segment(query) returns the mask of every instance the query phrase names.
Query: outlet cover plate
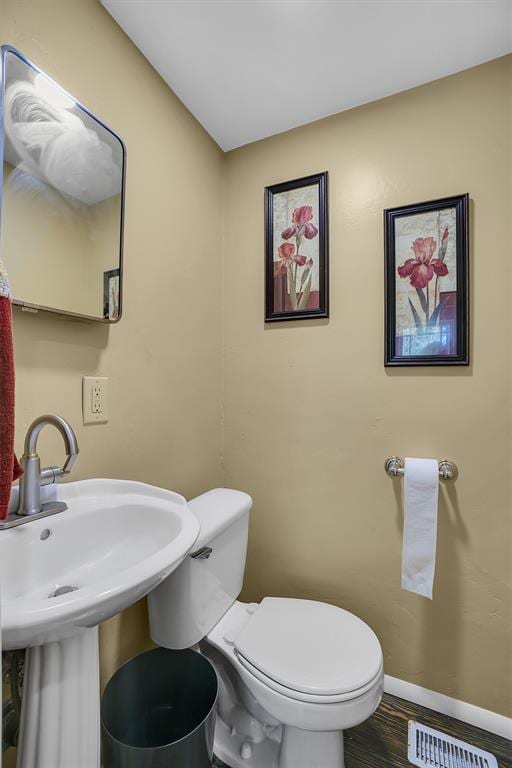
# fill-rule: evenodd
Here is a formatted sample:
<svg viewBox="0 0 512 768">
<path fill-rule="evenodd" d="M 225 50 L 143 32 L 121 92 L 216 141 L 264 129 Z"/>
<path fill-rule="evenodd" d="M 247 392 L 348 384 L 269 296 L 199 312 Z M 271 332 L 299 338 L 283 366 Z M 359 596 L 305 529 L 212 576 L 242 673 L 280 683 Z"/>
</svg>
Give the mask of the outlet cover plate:
<svg viewBox="0 0 512 768">
<path fill-rule="evenodd" d="M 88 424 L 106 423 L 108 419 L 108 377 L 92 377 L 84 376 L 82 382 L 82 401 L 83 423 Z"/>
</svg>

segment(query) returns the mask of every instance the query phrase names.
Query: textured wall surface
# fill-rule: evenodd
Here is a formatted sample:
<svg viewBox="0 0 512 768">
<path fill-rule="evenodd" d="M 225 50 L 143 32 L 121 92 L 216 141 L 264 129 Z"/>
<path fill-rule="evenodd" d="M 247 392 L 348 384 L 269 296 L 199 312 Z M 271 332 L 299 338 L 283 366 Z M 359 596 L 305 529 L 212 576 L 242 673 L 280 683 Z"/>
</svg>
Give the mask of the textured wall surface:
<svg viewBox="0 0 512 768">
<path fill-rule="evenodd" d="M 224 320 L 225 484 L 246 490 L 255 497 L 244 598 L 257 601 L 264 595 L 284 595 L 329 601 L 354 611 L 375 629 L 383 644 L 387 673 L 498 712 L 512 715 L 510 654 L 511 516 L 511 355 L 510 294 L 512 283 L 510 242 L 512 125 L 511 120 L 512 56 L 228 153 L 226 185 Z M 468 368 L 383 368 L 383 208 L 466 192 L 471 195 L 471 243 L 472 365 Z M 330 186 L 331 320 L 263 325 L 263 189 L 267 185 L 328 169 Z M 383 471 L 384 458 L 395 453 L 402 456 L 450 457 L 460 465 L 460 480 L 441 489 L 435 601 L 429 601 L 400 590 L 402 521 L 401 482 L 393 482 Z"/>
</svg>

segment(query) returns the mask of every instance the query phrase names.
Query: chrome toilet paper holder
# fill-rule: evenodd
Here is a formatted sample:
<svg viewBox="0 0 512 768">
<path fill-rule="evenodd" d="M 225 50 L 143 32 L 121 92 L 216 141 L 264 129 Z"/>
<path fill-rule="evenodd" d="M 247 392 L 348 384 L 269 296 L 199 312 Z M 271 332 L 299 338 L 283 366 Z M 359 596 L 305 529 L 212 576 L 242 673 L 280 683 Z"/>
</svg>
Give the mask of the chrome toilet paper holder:
<svg viewBox="0 0 512 768">
<path fill-rule="evenodd" d="M 455 463 L 447 459 L 441 459 L 439 462 L 439 476 L 442 481 L 455 480 L 458 475 L 458 469 Z M 391 456 L 386 459 L 384 467 L 389 476 L 395 478 L 404 475 L 404 460 L 396 456 Z"/>
</svg>

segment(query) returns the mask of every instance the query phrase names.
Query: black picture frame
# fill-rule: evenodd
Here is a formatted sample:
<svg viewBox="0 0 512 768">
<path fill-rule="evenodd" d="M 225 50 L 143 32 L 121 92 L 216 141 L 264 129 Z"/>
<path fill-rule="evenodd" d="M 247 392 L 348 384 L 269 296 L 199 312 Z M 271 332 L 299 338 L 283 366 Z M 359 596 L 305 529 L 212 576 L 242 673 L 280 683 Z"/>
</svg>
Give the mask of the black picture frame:
<svg viewBox="0 0 512 768">
<path fill-rule="evenodd" d="M 385 366 L 441 366 L 452 365 L 465 366 L 469 364 L 469 194 L 463 194 L 384 210 L 385 283 L 385 351 L 384 362 Z M 456 292 L 450 292 L 451 309 L 455 314 L 455 328 L 450 339 L 454 349 L 453 353 L 408 355 L 401 354 L 397 346 L 396 317 L 396 290 L 397 280 L 404 279 L 399 276 L 396 255 L 396 223 L 398 218 L 449 208 L 455 208 Z M 442 307 L 441 312 L 437 312 L 434 324 L 429 326 L 428 308 L 425 314 L 425 332 L 435 337 L 435 330 L 440 338 L 447 338 L 442 336 L 441 315 Z M 443 254 L 439 249 L 431 258 Z M 434 342 L 428 346 L 437 346 Z M 436 248 L 441 244 L 436 241 Z"/>
<path fill-rule="evenodd" d="M 329 318 L 328 235 L 328 175 L 326 171 L 316 174 L 269 186 L 265 188 L 265 323 L 284 321 L 325 318 Z M 297 309 L 286 308 L 288 294 L 286 287 L 281 287 L 282 295 L 280 299 L 276 298 L 278 291 L 274 275 L 274 198 L 276 194 L 315 185 L 318 187 L 318 222 L 314 222 L 318 232 L 318 274 L 319 278 L 318 293 L 318 307 Z"/>
<path fill-rule="evenodd" d="M 103 272 L 103 314 L 104 318 L 115 322 L 120 316 L 121 310 L 121 306 L 120 302 L 121 298 L 120 269 L 116 268 Z M 117 279 L 118 297 L 118 302 L 117 307 L 113 308 L 111 305 L 111 281 Z"/>
</svg>

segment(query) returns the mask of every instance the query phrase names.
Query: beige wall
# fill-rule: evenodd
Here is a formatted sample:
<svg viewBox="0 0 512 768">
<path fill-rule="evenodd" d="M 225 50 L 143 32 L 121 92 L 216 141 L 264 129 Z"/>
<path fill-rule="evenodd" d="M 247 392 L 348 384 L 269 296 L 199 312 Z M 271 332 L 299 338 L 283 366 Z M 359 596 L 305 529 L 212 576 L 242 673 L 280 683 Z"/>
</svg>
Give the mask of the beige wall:
<svg viewBox="0 0 512 768">
<path fill-rule="evenodd" d="M 172 488 L 190 497 L 220 483 L 221 316 L 220 311 L 223 154 L 96 0 L 33 0 L 29 2 L 0 0 L 0 40 L 16 46 L 120 134 L 128 146 L 125 248 L 125 308 L 122 322 L 112 327 L 65 320 L 44 313 L 34 317 L 16 310 L 14 319 L 17 378 L 17 449 L 21 451 L 24 432 L 33 418 L 46 411 L 62 414 L 76 427 L 81 455 L 72 476 L 76 479 L 94 476 L 128 477 Z M 102 627 L 102 671 L 104 681 L 120 660 L 132 655 L 148 642 L 145 604 L 141 603 Z M 81 426 L 81 376 L 103 374 L 110 378 L 110 422 L 105 425 Z M 49 431 L 40 438 L 43 461 L 56 464 L 62 457 L 62 442 Z"/>
<path fill-rule="evenodd" d="M 504 714 L 512 715 L 510 654 L 511 568 L 511 316 L 511 110 L 512 56 L 228 153 L 225 197 L 224 368 L 225 484 L 247 490 L 255 500 L 244 598 L 255 601 L 268 594 L 327 600 L 354 611 L 373 626 L 384 645 L 386 673 Z M 472 367 L 466 368 L 383 368 L 383 208 L 466 192 L 471 196 Z M 330 186 L 331 320 L 263 325 L 263 190 L 266 185 L 328 169 Z M 400 590 L 401 522 L 401 485 L 384 475 L 383 460 L 390 454 L 451 458 L 458 463 L 461 479 L 441 490 L 435 600 L 431 602 Z"/>
</svg>

